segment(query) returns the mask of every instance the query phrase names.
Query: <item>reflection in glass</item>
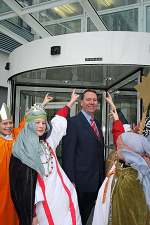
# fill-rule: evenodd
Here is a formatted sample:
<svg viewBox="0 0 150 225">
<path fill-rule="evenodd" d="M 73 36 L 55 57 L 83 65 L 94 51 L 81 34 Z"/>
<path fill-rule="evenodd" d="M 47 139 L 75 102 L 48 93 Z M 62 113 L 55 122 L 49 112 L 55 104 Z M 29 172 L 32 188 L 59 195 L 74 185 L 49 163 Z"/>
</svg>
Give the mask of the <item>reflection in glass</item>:
<svg viewBox="0 0 150 225">
<path fill-rule="evenodd" d="M 36 5 L 37 4 L 47 2 L 52 0 L 14 0 L 18 2 L 24 7 L 31 5 Z"/>
<path fill-rule="evenodd" d="M 117 108 L 120 109 L 123 114 L 127 120 L 129 125 L 133 128 L 139 121 L 137 121 L 137 94 L 136 90 L 135 93 L 131 91 L 129 96 L 129 91 L 125 92 L 121 91 L 116 91 L 113 95 L 112 93 L 113 100 Z M 110 152 L 114 149 L 115 146 L 114 145 L 113 136 L 111 132 L 112 130 L 112 125 L 113 121 L 110 119 L 107 121 L 109 122 L 108 133 L 109 133 L 108 138 L 108 146 L 109 146 L 106 151 L 106 157 L 108 156 Z M 133 83 L 135 83 L 134 81 Z"/>
<path fill-rule="evenodd" d="M 97 12 L 98 11 L 107 9 L 111 9 L 112 8 L 124 6 L 134 4 L 141 2 L 141 0 L 114 0 L 116 1 L 112 0 L 90 0 L 90 1 L 95 8 Z"/>
<path fill-rule="evenodd" d="M 118 12 L 102 15 L 100 15 L 101 18 L 106 25 L 110 31 L 138 31 L 138 9 L 133 9 L 129 10 Z M 89 32 L 93 31 L 97 31 L 97 29 L 89 17 L 88 16 L 87 23 L 87 31 Z"/>
<path fill-rule="evenodd" d="M 51 31 L 49 32 L 55 36 L 58 35 L 73 33 L 77 32 L 81 32 L 81 20 L 79 19 L 77 20 L 76 20 L 65 22 L 58 24 L 57 23 L 52 25 L 48 25 L 44 27 L 49 31 Z"/>
<path fill-rule="evenodd" d="M 31 107 L 33 104 L 38 103 L 42 103 L 45 96 L 47 92 L 42 91 L 44 92 L 30 91 L 21 91 L 20 102 L 20 112 L 19 121 L 21 121 L 23 119 L 26 109 Z M 46 107 L 46 111 L 48 116 L 48 121 L 50 121 L 56 114 L 61 107 L 65 106 L 66 103 L 70 101 L 71 92 L 70 93 L 63 91 L 60 93 L 61 92 L 53 92 L 49 91 L 49 96 L 53 97 L 53 101 L 47 104 L 49 105 Z M 101 123 L 102 119 L 102 95 L 100 94 L 98 94 L 98 106 L 96 111 L 95 114 L 94 113 L 96 119 Z M 75 116 L 76 115 L 81 111 L 81 107 L 80 103 L 81 99 L 81 95 L 77 100 L 76 104 L 75 111 L 71 113 L 71 116 Z M 72 107 L 71 110 L 74 110 Z M 63 103 L 64 101 L 64 105 Z"/>
<path fill-rule="evenodd" d="M 27 91 L 21 91 L 20 102 L 20 122 L 24 116 L 24 115 L 26 108 L 30 108 L 33 104 L 38 103 L 42 103 L 44 98 L 47 93 L 45 92 Z M 61 93 L 53 92 L 49 92 L 49 96 L 53 97 L 53 102 L 48 104 L 57 103 L 58 106 L 60 102 L 68 102 L 70 99 L 71 93 L 64 93 L 66 92 L 59 94 Z M 55 115 L 61 107 L 60 105 L 60 108 L 56 107 L 52 108 L 51 109 L 46 111 L 48 114 L 48 121 L 50 121 Z"/>
<path fill-rule="evenodd" d="M 71 3 L 73 4 L 68 4 L 52 8 L 53 11 L 62 18 L 70 17 L 71 15 L 71 17 L 74 16 L 79 15 L 83 13 L 83 9 L 79 3 Z"/>
<path fill-rule="evenodd" d="M 3 13 L 8 12 L 13 10 L 6 4 L 1 0 L 0 1 L 0 13 Z"/>
<path fill-rule="evenodd" d="M 150 6 L 149 6 L 147 7 L 146 8 L 146 32 L 150 32 Z"/>
<path fill-rule="evenodd" d="M 89 32 L 98 31 L 97 27 L 96 27 L 90 18 L 88 16 L 87 21 L 87 32 Z"/>
<path fill-rule="evenodd" d="M 25 39 L 30 42 L 34 40 L 34 34 L 30 32 L 31 30 L 31 29 L 23 20 L 18 17 L 15 17 L 5 20 L 0 21 L 0 25 L 4 26 L 5 27 L 14 33 L 20 36 L 24 39 Z"/>
<path fill-rule="evenodd" d="M 41 69 L 33 71 L 26 72 L 19 75 L 13 78 L 15 80 L 16 84 L 16 85 L 21 84 L 29 84 L 29 85 L 33 84 L 40 85 L 42 84 L 47 86 L 56 85 L 59 87 L 64 87 L 68 86 L 77 87 L 86 87 L 101 88 L 105 89 L 109 87 L 110 85 L 112 86 L 115 82 L 119 82 L 123 78 L 125 74 L 128 74 L 133 72 L 133 66 L 121 66 L 95 65 L 87 66 L 83 65 L 85 66 L 74 66 L 53 68 Z"/>
<path fill-rule="evenodd" d="M 115 105 L 116 105 L 116 108 L 120 109 L 120 110 L 123 114 L 128 122 L 128 124 L 132 127 L 138 124 L 139 121 L 137 121 L 137 98 L 138 94 L 134 87 L 134 86 L 138 84 L 138 79 L 128 83 L 124 86 L 120 88 L 120 89 L 116 91 L 111 93 L 111 95 Z M 111 152 L 114 147 L 113 136 L 111 132 L 112 130 L 112 126 L 113 120 L 111 120 L 108 116 L 108 142 L 107 142 L 109 147 L 107 148 L 106 153 L 106 157 Z M 110 105 L 108 111 L 109 113 L 110 111 Z"/>
<path fill-rule="evenodd" d="M 32 15 L 36 17 L 37 20 L 41 23 L 47 23 L 48 26 L 48 22 L 49 22 L 60 19 L 71 17 L 83 14 L 83 9 L 80 4 L 76 2 L 71 4 L 62 5 L 55 7 L 43 10 L 40 11 L 35 14 L 33 13 Z"/>
<path fill-rule="evenodd" d="M 133 124 L 137 125 L 137 93 L 135 90 L 135 94 L 131 95 L 126 94 L 125 96 L 123 92 L 122 91 L 120 95 L 119 90 L 114 96 L 114 102 L 117 108 L 119 108 L 127 120 L 128 122 L 128 124 Z"/>
<path fill-rule="evenodd" d="M 133 10 L 128 10 L 120 12 L 108 14 L 106 15 L 101 15 L 101 17 L 104 22 L 108 28 L 109 30 L 114 31 L 138 31 L 138 9 L 131 9 Z"/>
<path fill-rule="evenodd" d="M 129 91 L 125 92 L 121 91 L 117 91 L 113 94 L 110 95 L 113 97 L 113 100 L 117 108 L 120 109 L 123 114 L 127 120 L 129 125 L 133 128 L 133 126 L 138 125 L 136 124 L 140 121 L 137 121 L 137 92 L 130 92 L 130 96 L 129 93 Z M 114 145 L 113 136 L 111 132 L 112 130 L 112 126 L 113 120 L 109 119 L 108 120 L 109 125 L 108 128 L 108 146 L 106 149 L 106 159 L 110 153 L 114 148 L 115 147 Z M 135 83 L 134 81 L 133 83 Z M 110 109 L 109 110 L 110 112 Z"/>
</svg>

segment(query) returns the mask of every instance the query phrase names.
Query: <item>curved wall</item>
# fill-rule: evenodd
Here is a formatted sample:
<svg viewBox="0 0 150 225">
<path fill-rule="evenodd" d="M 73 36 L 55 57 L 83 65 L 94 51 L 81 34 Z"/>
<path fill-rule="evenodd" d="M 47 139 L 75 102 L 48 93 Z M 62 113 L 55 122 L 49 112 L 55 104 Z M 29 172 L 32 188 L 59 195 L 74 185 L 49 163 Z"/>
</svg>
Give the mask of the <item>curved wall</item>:
<svg viewBox="0 0 150 225">
<path fill-rule="evenodd" d="M 101 32 L 95 32 L 70 34 L 55 36 L 37 40 L 23 45 L 19 47 L 12 52 L 9 57 L 10 67 L 9 74 L 9 78 L 14 75 L 27 71 L 43 68 L 50 67 L 64 66 L 75 65 L 85 65 L 98 64 L 107 65 L 111 64 L 126 65 L 150 65 L 150 33 L 134 32 L 103 31 Z M 61 55 L 51 55 L 50 51 L 52 46 L 61 46 Z M 85 61 L 85 58 L 102 58 L 102 61 Z"/>
</svg>

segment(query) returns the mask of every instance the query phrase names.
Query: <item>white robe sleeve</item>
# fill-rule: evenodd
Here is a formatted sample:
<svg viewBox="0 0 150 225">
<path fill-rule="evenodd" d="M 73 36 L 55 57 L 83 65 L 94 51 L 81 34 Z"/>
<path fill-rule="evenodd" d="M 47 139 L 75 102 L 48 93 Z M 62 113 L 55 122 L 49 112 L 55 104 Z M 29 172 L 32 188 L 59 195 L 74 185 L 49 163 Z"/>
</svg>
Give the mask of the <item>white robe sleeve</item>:
<svg viewBox="0 0 150 225">
<path fill-rule="evenodd" d="M 47 141 L 53 150 L 54 152 L 56 149 L 56 148 L 59 144 L 59 143 L 64 135 L 66 135 L 67 123 L 67 122 L 66 118 L 65 118 L 61 116 L 57 115 L 51 120 L 52 130 L 52 131 L 50 135 L 47 139 L 46 141 Z"/>
</svg>

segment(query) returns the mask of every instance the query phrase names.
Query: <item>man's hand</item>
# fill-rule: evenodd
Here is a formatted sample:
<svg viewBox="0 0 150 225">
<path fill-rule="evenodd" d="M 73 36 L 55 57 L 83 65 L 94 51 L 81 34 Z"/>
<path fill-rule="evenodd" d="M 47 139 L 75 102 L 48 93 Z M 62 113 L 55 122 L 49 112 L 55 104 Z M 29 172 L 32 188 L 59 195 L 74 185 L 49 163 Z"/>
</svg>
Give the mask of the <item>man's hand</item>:
<svg viewBox="0 0 150 225">
<path fill-rule="evenodd" d="M 42 104 L 43 107 L 45 107 L 48 103 L 49 102 L 53 100 L 53 98 L 49 96 L 48 97 L 49 93 L 47 93 Z"/>
</svg>

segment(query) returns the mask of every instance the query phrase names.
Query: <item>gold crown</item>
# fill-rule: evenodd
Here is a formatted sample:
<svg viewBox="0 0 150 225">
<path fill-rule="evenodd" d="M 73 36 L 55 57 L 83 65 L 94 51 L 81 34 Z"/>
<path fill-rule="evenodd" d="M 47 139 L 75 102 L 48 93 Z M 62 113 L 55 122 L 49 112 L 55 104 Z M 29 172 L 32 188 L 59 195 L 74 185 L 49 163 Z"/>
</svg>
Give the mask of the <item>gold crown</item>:
<svg viewBox="0 0 150 225">
<path fill-rule="evenodd" d="M 10 110 L 5 103 L 3 103 L 0 111 L 0 122 L 4 121 L 2 120 L 12 119 L 11 113 Z"/>
<path fill-rule="evenodd" d="M 31 106 L 30 110 L 28 107 L 25 112 L 25 117 L 26 117 L 30 114 L 34 112 L 43 111 L 44 109 L 42 105 L 37 103 L 36 103 L 32 106 Z"/>
</svg>

